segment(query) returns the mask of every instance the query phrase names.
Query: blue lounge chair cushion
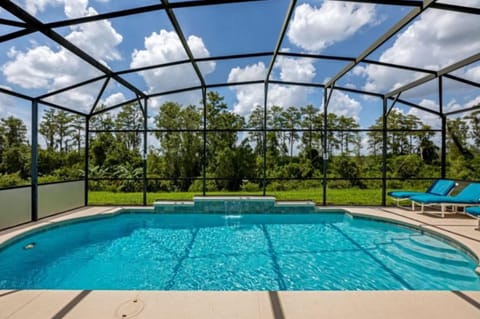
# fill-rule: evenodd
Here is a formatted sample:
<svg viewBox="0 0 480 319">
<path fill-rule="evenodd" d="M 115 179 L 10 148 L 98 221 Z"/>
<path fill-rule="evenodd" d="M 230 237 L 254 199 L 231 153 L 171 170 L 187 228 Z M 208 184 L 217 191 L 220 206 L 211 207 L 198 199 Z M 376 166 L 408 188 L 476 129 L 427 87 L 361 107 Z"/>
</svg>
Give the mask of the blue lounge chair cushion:
<svg viewBox="0 0 480 319">
<path fill-rule="evenodd" d="M 411 191 L 393 191 L 388 193 L 391 197 L 398 198 L 409 198 L 416 195 L 422 195 L 426 194 L 425 192 Z"/>
<path fill-rule="evenodd" d="M 433 194 L 434 195 L 444 196 L 448 194 L 456 185 L 455 181 L 449 180 L 439 179 L 434 182 L 428 189 L 426 192 L 410 191 L 393 191 L 388 193 L 389 196 L 402 199 L 411 198 L 412 196 L 423 195 Z"/>
<path fill-rule="evenodd" d="M 471 204 L 476 204 L 480 203 L 480 183 L 472 183 L 467 186 L 459 193 L 455 196 L 448 196 L 424 195 L 420 195 L 412 196 L 410 199 L 415 202 L 420 203 L 426 204 L 441 203 L 448 203 Z"/>
<path fill-rule="evenodd" d="M 456 184 L 455 181 L 449 180 L 439 179 L 433 184 L 427 192 L 428 193 L 436 195 L 443 196 L 448 195 L 453 188 L 454 188 Z"/>
<path fill-rule="evenodd" d="M 480 217 L 480 206 L 477 206 L 473 207 L 468 207 L 464 210 L 471 215 L 478 216 Z"/>
</svg>

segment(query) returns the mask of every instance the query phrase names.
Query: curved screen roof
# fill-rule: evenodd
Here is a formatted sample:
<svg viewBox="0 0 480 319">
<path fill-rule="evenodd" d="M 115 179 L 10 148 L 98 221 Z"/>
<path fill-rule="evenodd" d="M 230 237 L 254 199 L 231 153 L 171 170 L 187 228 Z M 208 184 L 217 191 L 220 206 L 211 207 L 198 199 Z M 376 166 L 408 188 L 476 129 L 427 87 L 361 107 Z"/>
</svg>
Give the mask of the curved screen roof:
<svg viewBox="0 0 480 319">
<path fill-rule="evenodd" d="M 169 1 L 59 0 L 17 0 L 0 2 L 0 44 L 3 53 L 0 57 L 0 91 L 72 110 L 85 115 L 93 113 L 99 104 L 110 108 L 132 100 L 193 91 L 230 87 L 222 92 L 239 110 L 244 103 L 264 104 L 263 94 L 256 91 L 268 92 L 271 104 L 277 100 L 317 104 L 322 102 L 308 100 L 318 98 L 311 88 L 337 88 L 348 101 L 348 93 L 390 98 L 422 108 L 422 97 L 438 91 L 437 78 L 444 77 L 449 91 L 459 85 L 473 92 L 469 96 L 480 101 L 480 18 L 480 0 L 404 1 L 238 0 Z M 463 101 L 466 106 L 477 105 L 469 101 Z M 263 84 L 271 86 L 266 91 Z"/>
</svg>

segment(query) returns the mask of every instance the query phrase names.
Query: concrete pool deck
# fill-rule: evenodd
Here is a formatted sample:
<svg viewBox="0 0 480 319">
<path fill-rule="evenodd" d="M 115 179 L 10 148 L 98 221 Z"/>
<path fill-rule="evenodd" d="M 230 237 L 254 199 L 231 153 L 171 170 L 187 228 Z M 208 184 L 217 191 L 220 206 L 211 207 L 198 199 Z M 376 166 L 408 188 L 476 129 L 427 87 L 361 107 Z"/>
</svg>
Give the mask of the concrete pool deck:
<svg viewBox="0 0 480 319">
<path fill-rule="evenodd" d="M 183 291 L 85 291 L 63 290 L 0 290 L 0 318 L 18 319 L 37 318 L 177 318 L 263 318 L 267 319 L 314 318 L 461 318 L 480 318 L 480 291 L 317 291 L 225 292 Z M 435 214 L 420 214 L 399 208 L 385 208 L 349 207 L 345 209 L 355 214 L 365 215 L 388 219 L 421 227 L 452 238 L 468 248 L 479 257 L 480 253 L 480 231 L 475 230 L 477 221 L 462 214 L 451 215 L 441 218 Z M 0 243 L 24 231 L 44 225 L 72 218 L 110 213 L 116 209 L 112 207 L 88 207 L 56 216 L 37 222 L 0 232 Z"/>
</svg>

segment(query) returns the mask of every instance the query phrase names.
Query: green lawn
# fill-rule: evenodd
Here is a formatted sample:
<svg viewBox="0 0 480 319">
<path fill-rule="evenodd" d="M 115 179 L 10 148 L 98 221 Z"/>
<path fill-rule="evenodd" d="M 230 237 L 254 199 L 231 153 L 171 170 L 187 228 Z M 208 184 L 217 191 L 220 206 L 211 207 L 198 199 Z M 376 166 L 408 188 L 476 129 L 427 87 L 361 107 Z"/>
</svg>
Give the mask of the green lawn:
<svg viewBox="0 0 480 319">
<path fill-rule="evenodd" d="M 360 189 L 352 188 L 350 189 L 327 189 L 327 204 L 332 205 L 381 205 L 381 189 Z M 122 193 L 98 191 L 89 191 L 89 205 L 123 205 L 127 204 L 134 205 L 143 205 L 143 193 L 138 192 L 134 193 Z M 304 189 L 284 191 L 271 191 L 266 195 L 275 196 L 277 200 L 311 200 L 320 204 L 323 202 L 322 188 L 313 188 L 311 189 Z M 192 200 L 193 196 L 201 194 L 194 192 L 164 192 L 160 193 L 147 193 L 147 204 L 150 205 L 156 200 Z M 206 195 L 240 196 L 253 195 L 263 195 L 259 192 L 210 192 Z M 392 205 L 393 201 L 388 201 L 387 204 Z"/>
</svg>

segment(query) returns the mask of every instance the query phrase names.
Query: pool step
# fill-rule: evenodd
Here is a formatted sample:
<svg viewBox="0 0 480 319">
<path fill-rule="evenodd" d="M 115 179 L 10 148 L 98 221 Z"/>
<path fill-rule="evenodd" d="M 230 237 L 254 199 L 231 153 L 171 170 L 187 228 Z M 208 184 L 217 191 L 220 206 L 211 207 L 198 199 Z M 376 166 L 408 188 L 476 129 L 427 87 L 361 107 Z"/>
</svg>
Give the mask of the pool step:
<svg viewBox="0 0 480 319">
<path fill-rule="evenodd" d="M 478 279 L 474 273 L 468 275 L 469 271 L 471 271 L 470 267 L 466 267 L 451 265 L 447 265 L 432 261 L 427 259 L 423 259 L 406 253 L 395 245 L 390 245 L 388 246 L 382 245 L 378 246 L 379 250 L 385 258 L 384 261 L 386 265 L 393 262 L 394 263 L 403 265 L 418 271 L 426 272 L 431 275 L 439 278 L 440 280 L 446 278 L 460 281 L 471 282 Z"/>
<path fill-rule="evenodd" d="M 407 254 L 411 255 L 416 257 L 423 258 L 436 262 L 444 264 L 459 266 L 464 266 L 468 267 L 470 265 L 469 261 L 463 258 L 453 250 L 445 251 L 432 250 L 416 244 L 409 240 L 394 240 L 393 244 Z"/>
<path fill-rule="evenodd" d="M 457 250 L 446 243 L 445 243 L 434 238 L 429 237 L 425 236 L 421 235 L 423 236 L 411 237 L 409 239 L 410 241 L 417 246 L 425 248 L 429 250 L 433 250 L 435 251 L 449 253 L 453 253 Z"/>
</svg>

